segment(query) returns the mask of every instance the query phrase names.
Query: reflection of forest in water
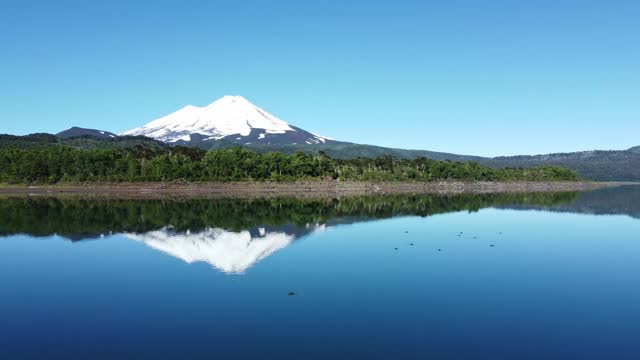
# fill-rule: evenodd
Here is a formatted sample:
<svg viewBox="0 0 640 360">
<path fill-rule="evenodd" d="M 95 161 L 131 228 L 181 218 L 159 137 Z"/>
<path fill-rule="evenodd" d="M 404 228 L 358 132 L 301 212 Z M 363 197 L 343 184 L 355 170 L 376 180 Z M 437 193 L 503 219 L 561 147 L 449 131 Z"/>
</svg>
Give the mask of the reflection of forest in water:
<svg viewBox="0 0 640 360">
<path fill-rule="evenodd" d="M 332 199 L 295 199 L 289 198 L 239 199 L 144 200 L 86 199 L 67 197 L 0 197 L 0 237 L 19 233 L 42 237 L 58 235 L 74 241 L 97 238 L 115 233 L 187 262 L 205 262 L 226 273 L 242 273 L 261 260 L 301 238 L 331 226 L 402 216 L 425 216 L 460 211 L 474 211 L 490 207 L 512 209 L 537 209 L 578 212 L 592 214 L 625 214 L 638 217 L 640 202 L 640 187 L 623 187 L 583 193 L 570 192 L 558 193 L 415 195 L 394 195 Z"/>
<path fill-rule="evenodd" d="M 503 208 L 520 209 L 534 209 L 585 214 L 602 215 L 626 215 L 631 217 L 640 219 L 640 186 L 633 185 L 619 187 L 605 188 L 600 190 L 581 193 L 572 201 L 564 203 L 560 202 L 551 206 L 528 204 L 513 204 Z M 504 206 L 496 206 L 501 208 Z"/>
<path fill-rule="evenodd" d="M 258 227 L 285 227 L 290 234 L 298 229 L 303 232 L 308 224 L 327 224 L 350 223 L 372 219 L 380 219 L 398 216 L 422 216 L 459 211 L 475 211 L 486 207 L 537 206 L 557 206 L 575 201 L 580 195 L 572 193 L 480 194 L 354 197 L 338 199 L 292 199 L 288 198 L 256 199 L 237 199 L 147 200 L 88 199 L 45 197 L 7 197 L 0 199 L 0 235 L 22 233 L 38 236 L 57 234 L 75 240 L 113 232 L 142 233 L 168 227 L 175 232 L 195 232 L 210 228 L 219 228 L 231 231 L 249 230 Z"/>
<path fill-rule="evenodd" d="M 176 233 L 188 231 L 196 232 L 209 228 L 218 228 L 236 232 L 244 230 L 258 231 L 257 227 L 280 228 L 291 234 L 304 233 L 309 224 L 323 224 L 327 226 L 400 216 L 423 216 L 460 211 L 474 211 L 489 207 L 516 209 L 539 209 L 594 214 L 620 214 L 640 218 L 640 186 L 626 186 L 581 193 L 574 192 L 507 194 L 395 195 L 360 197 L 350 197 L 338 199 L 294 199 L 290 198 L 242 199 L 143 200 L 87 199 L 68 197 L 33 197 L 17 196 L 0 198 L 0 236 L 21 233 L 37 236 L 46 236 L 56 234 L 75 240 L 94 237 L 104 234 L 121 232 L 142 233 L 168 227 Z"/>
</svg>

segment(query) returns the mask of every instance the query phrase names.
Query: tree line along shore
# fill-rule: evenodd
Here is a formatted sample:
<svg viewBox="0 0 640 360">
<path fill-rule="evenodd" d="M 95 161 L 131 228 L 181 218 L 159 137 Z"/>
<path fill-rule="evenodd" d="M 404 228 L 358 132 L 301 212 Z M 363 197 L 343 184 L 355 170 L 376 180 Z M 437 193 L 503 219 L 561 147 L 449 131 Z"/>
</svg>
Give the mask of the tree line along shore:
<svg viewBox="0 0 640 360">
<path fill-rule="evenodd" d="M 206 151 L 191 147 L 154 148 L 137 145 L 129 148 L 107 149 L 79 149 L 67 146 L 55 146 L 40 148 L 0 148 L 0 182 L 11 184 L 48 184 L 90 182 L 172 182 L 176 181 L 199 182 L 267 181 L 283 182 L 317 180 L 429 182 L 447 180 L 495 182 L 526 181 L 548 182 L 559 181 L 583 181 L 576 172 L 558 166 L 542 166 L 530 169 L 516 168 L 490 168 L 474 162 L 457 162 L 432 160 L 427 158 L 405 159 L 396 159 L 389 156 L 343 160 L 331 158 L 323 153 L 316 155 L 300 152 L 290 155 L 277 152 L 260 153 L 241 147 L 228 148 Z"/>
</svg>

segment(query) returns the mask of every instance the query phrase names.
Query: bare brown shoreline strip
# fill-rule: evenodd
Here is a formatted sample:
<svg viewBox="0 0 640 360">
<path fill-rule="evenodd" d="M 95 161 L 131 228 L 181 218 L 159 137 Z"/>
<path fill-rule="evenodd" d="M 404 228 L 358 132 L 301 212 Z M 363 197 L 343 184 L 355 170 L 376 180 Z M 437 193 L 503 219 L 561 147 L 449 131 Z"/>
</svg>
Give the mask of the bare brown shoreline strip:
<svg viewBox="0 0 640 360">
<path fill-rule="evenodd" d="M 301 181 L 299 182 L 236 182 L 170 183 L 87 183 L 32 186 L 18 185 L 0 185 L 0 194 L 17 194 L 40 195 L 75 194 L 83 196 L 130 197 L 136 198 L 189 197 L 269 197 L 280 196 L 303 197 L 326 197 L 393 194 L 449 194 L 472 193 L 508 193 L 585 191 L 636 183 L 614 182 L 469 182 L 450 181 L 428 182 L 360 182 L 338 181 Z"/>
</svg>

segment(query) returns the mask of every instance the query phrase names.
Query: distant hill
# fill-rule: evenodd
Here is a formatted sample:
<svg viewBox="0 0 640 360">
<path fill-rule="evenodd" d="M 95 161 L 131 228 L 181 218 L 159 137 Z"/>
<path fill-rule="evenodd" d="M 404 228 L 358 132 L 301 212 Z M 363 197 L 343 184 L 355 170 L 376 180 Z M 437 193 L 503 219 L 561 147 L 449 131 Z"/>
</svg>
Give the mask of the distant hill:
<svg viewBox="0 0 640 360">
<path fill-rule="evenodd" d="M 425 157 L 437 160 L 466 161 L 480 161 L 482 157 L 455 154 L 422 150 L 412 150 L 382 147 L 378 146 L 344 142 L 332 141 L 332 142 L 317 144 L 275 144 L 253 143 L 241 145 L 246 148 L 262 153 L 275 151 L 290 154 L 300 151 L 318 155 L 321 151 L 332 158 L 341 159 L 368 158 L 374 158 L 382 156 L 391 156 L 400 159 L 411 159 L 419 157 Z M 240 146 L 237 143 L 226 139 L 198 139 L 192 136 L 192 140 L 188 142 L 178 141 L 174 143 L 177 145 L 197 147 L 206 150 L 216 149 L 235 146 Z"/>
<path fill-rule="evenodd" d="M 58 145 L 64 145 L 82 149 L 103 149 L 132 147 L 137 145 L 154 148 L 163 148 L 168 146 L 161 142 L 153 139 L 140 136 L 116 136 L 115 138 L 107 137 L 96 137 L 92 135 L 85 135 L 65 138 L 50 134 L 42 133 L 36 133 L 23 136 L 0 134 L 0 148 L 14 147 L 21 148 L 31 148 L 44 147 Z"/>
<path fill-rule="evenodd" d="M 482 161 L 482 157 L 430 151 L 426 150 L 416 150 L 382 147 L 379 146 L 342 142 L 336 143 L 312 145 L 273 145 L 251 144 L 245 145 L 245 147 L 261 152 L 276 151 L 291 154 L 300 151 L 317 154 L 323 152 L 330 157 L 338 159 L 373 158 L 384 156 L 391 156 L 400 159 L 413 159 L 419 157 L 423 157 L 438 160 L 445 160 L 466 162 L 467 161 Z M 222 144 L 215 144 L 214 148 L 220 147 Z"/>
<path fill-rule="evenodd" d="M 105 139 L 116 138 L 117 136 L 116 134 L 106 131 L 85 128 L 75 127 L 70 128 L 54 135 L 64 139 L 75 137 L 86 136 L 92 136 L 101 139 Z"/>
<path fill-rule="evenodd" d="M 605 151 L 601 150 L 528 156 L 516 156 L 489 158 L 480 159 L 479 163 L 492 167 L 515 167 L 530 168 L 542 165 L 555 165 L 564 167 L 575 171 L 583 177 L 600 181 L 640 181 L 640 147 L 634 147 L 627 150 L 613 151 Z"/>
</svg>

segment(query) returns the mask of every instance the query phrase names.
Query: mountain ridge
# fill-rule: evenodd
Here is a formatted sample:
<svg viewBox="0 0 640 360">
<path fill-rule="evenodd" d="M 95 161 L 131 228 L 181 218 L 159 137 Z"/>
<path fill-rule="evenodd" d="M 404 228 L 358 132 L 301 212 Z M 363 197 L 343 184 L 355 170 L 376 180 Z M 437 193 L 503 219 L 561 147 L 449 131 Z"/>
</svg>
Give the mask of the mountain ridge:
<svg viewBox="0 0 640 360">
<path fill-rule="evenodd" d="M 141 126 L 124 132 L 118 135 L 108 131 L 75 127 L 53 134 L 33 134 L 25 136 L 0 135 L 0 147 L 34 147 L 63 145 L 86 149 L 97 148 L 120 148 L 140 145 L 168 149 L 176 146 L 193 147 L 208 150 L 240 146 L 262 153 L 274 151 L 290 154 L 301 151 L 318 155 L 322 153 L 336 159 L 373 158 L 388 156 L 400 159 L 429 158 L 435 160 L 467 162 L 471 161 L 494 168 L 532 168 L 544 165 L 555 165 L 573 170 L 583 177 L 603 181 L 640 181 L 640 145 L 624 150 L 599 150 L 544 154 L 488 157 L 412 149 L 393 148 L 340 141 L 318 135 L 290 124 L 256 106 L 241 96 L 225 96 L 204 107 L 188 105 L 172 113 Z"/>
</svg>

